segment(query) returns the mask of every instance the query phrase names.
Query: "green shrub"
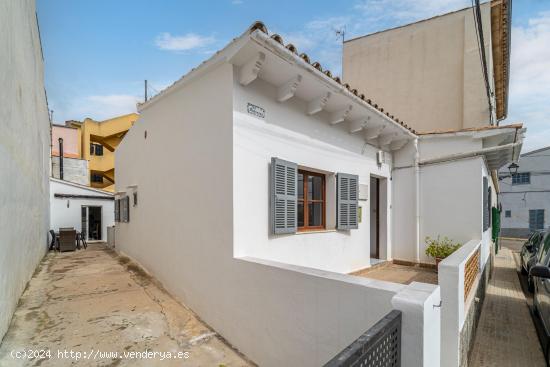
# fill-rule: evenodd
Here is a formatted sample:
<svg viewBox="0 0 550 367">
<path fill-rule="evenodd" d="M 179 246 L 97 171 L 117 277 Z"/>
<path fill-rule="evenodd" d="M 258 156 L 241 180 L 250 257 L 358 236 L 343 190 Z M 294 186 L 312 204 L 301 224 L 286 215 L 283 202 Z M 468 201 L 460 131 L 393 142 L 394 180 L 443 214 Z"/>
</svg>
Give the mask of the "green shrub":
<svg viewBox="0 0 550 367">
<path fill-rule="evenodd" d="M 425 251 L 426 255 L 431 257 L 436 258 L 444 259 L 450 255 L 459 248 L 461 247 L 461 244 L 455 242 L 447 237 L 446 236 L 441 239 L 439 235 L 436 240 L 431 238 L 428 235 L 425 239 L 425 243 L 428 245 Z"/>
</svg>

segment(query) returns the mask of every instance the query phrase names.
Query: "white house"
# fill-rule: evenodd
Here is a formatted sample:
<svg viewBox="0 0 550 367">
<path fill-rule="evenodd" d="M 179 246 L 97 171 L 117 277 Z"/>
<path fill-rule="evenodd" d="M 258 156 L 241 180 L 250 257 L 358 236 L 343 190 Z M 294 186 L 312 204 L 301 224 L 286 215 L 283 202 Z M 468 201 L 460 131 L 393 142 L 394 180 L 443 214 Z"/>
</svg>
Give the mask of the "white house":
<svg viewBox="0 0 550 367">
<path fill-rule="evenodd" d="M 63 227 L 72 227 L 84 234 L 87 241 L 107 241 L 107 227 L 114 226 L 114 194 L 110 192 L 71 182 L 52 178 L 50 178 L 50 228 L 56 231 Z"/>
<path fill-rule="evenodd" d="M 420 237 L 436 234 L 443 219 L 432 212 L 431 194 L 446 200 L 434 203 L 442 210 L 461 203 L 460 197 L 436 186 L 460 187 L 460 195 L 471 195 L 471 200 L 459 207 L 456 216 L 467 217 L 477 225 L 460 233 L 461 221 L 439 229 L 465 241 L 476 240 L 473 246 L 476 252 L 486 229 L 483 224 L 484 196 L 492 185 L 488 170 L 513 156 L 512 146 L 521 146 L 521 135 L 499 132 L 494 140 L 480 132 L 461 132 L 421 137 L 405 124 L 314 63 L 276 35 L 270 37 L 262 23 L 255 23 L 250 29 L 164 91 L 139 107 L 141 116 L 116 151 L 117 212 L 116 249 L 135 259 L 238 349 L 261 366 L 321 366 L 394 308 L 403 311 L 402 358 L 410 366 L 440 366 L 441 300 L 439 286 L 414 282 L 406 285 L 350 276 L 350 272 L 370 267 L 373 262 L 396 259 L 412 262 L 426 262 Z"/>
<path fill-rule="evenodd" d="M 502 236 L 526 238 L 535 230 L 541 230 L 550 228 L 550 153 L 550 146 L 521 154 L 518 171 L 513 177 L 506 166 L 499 172 L 500 186 L 500 200 L 502 205 L 501 220 Z"/>
</svg>

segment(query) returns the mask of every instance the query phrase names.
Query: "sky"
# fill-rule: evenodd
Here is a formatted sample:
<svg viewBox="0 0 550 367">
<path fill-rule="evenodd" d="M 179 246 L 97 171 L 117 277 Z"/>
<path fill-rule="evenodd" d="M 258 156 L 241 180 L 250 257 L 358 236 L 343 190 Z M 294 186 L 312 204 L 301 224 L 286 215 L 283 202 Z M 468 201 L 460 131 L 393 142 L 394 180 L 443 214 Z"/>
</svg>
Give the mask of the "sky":
<svg viewBox="0 0 550 367">
<path fill-rule="evenodd" d="M 89 117 L 100 120 L 135 111 L 135 103 L 143 101 L 144 80 L 148 79 L 150 95 L 164 89 L 243 32 L 256 20 L 264 21 L 270 32 L 281 34 L 285 42 L 290 42 L 338 76 L 341 69 L 341 38 L 335 34 L 337 30 L 345 29 L 346 39 L 382 30 L 470 6 L 472 0 L 340 0 L 292 1 L 288 0 L 266 1 L 236 0 L 198 1 L 168 0 L 36 0 L 45 64 L 45 81 L 49 104 L 55 124 Z M 508 118 L 500 124 L 523 122 L 528 130 L 523 152 L 550 145 L 550 0 L 515 0 L 513 4 L 510 90 Z"/>
</svg>

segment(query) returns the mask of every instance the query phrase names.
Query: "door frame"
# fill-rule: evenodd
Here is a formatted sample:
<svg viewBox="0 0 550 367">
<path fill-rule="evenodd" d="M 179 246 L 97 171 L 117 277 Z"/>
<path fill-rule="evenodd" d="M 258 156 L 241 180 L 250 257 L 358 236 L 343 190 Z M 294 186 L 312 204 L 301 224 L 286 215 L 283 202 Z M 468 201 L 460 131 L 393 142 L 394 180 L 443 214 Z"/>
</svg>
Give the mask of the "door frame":
<svg viewBox="0 0 550 367">
<path fill-rule="evenodd" d="M 370 228 L 372 231 L 373 219 L 376 220 L 374 224 L 376 233 L 375 254 L 376 255 L 372 256 L 372 243 L 370 243 L 371 252 L 371 257 L 378 259 L 380 258 L 380 182 L 380 178 L 375 176 L 371 175 L 369 180 L 370 190 L 371 193 L 373 192 L 373 179 L 376 183 L 376 188 L 374 192 L 376 196 L 376 205 L 374 209 L 376 212 L 375 218 L 372 218 L 373 211 L 372 204 L 374 199 L 371 194 L 369 207 L 369 214 L 370 218 L 369 223 Z M 372 241 L 372 233 L 369 240 Z"/>
<path fill-rule="evenodd" d="M 82 209 L 86 210 L 86 218 L 85 222 L 86 224 L 86 228 L 81 228 L 81 232 L 85 232 L 85 239 L 87 242 L 90 241 L 102 241 L 103 235 L 103 206 L 101 205 L 81 205 L 81 225 L 82 227 L 84 223 L 82 220 Z M 100 220 L 100 229 L 101 238 L 98 240 L 90 240 L 89 227 L 90 220 L 89 215 L 90 217 L 90 212 L 89 208 L 99 208 L 100 216 L 99 220 Z"/>
</svg>

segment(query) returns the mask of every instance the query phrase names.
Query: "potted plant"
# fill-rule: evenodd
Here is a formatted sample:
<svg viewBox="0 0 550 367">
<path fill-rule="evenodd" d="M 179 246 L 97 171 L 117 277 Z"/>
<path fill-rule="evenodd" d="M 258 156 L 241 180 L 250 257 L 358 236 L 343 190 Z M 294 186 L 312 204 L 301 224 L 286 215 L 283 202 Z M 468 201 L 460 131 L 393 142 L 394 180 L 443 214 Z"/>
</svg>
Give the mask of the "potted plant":
<svg viewBox="0 0 550 367">
<path fill-rule="evenodd" d="M 436 262 L 436 268 L 442 260 L 450 255 L 460 247 L 461 247 L 461 244 L 457 243 L 445 236 L 441 239 L 439 235 L 436 240 L 428 236 L 424 239 L 427 246 L 425 251 L 426 255 L 434 258 Z"/>
</svg>

